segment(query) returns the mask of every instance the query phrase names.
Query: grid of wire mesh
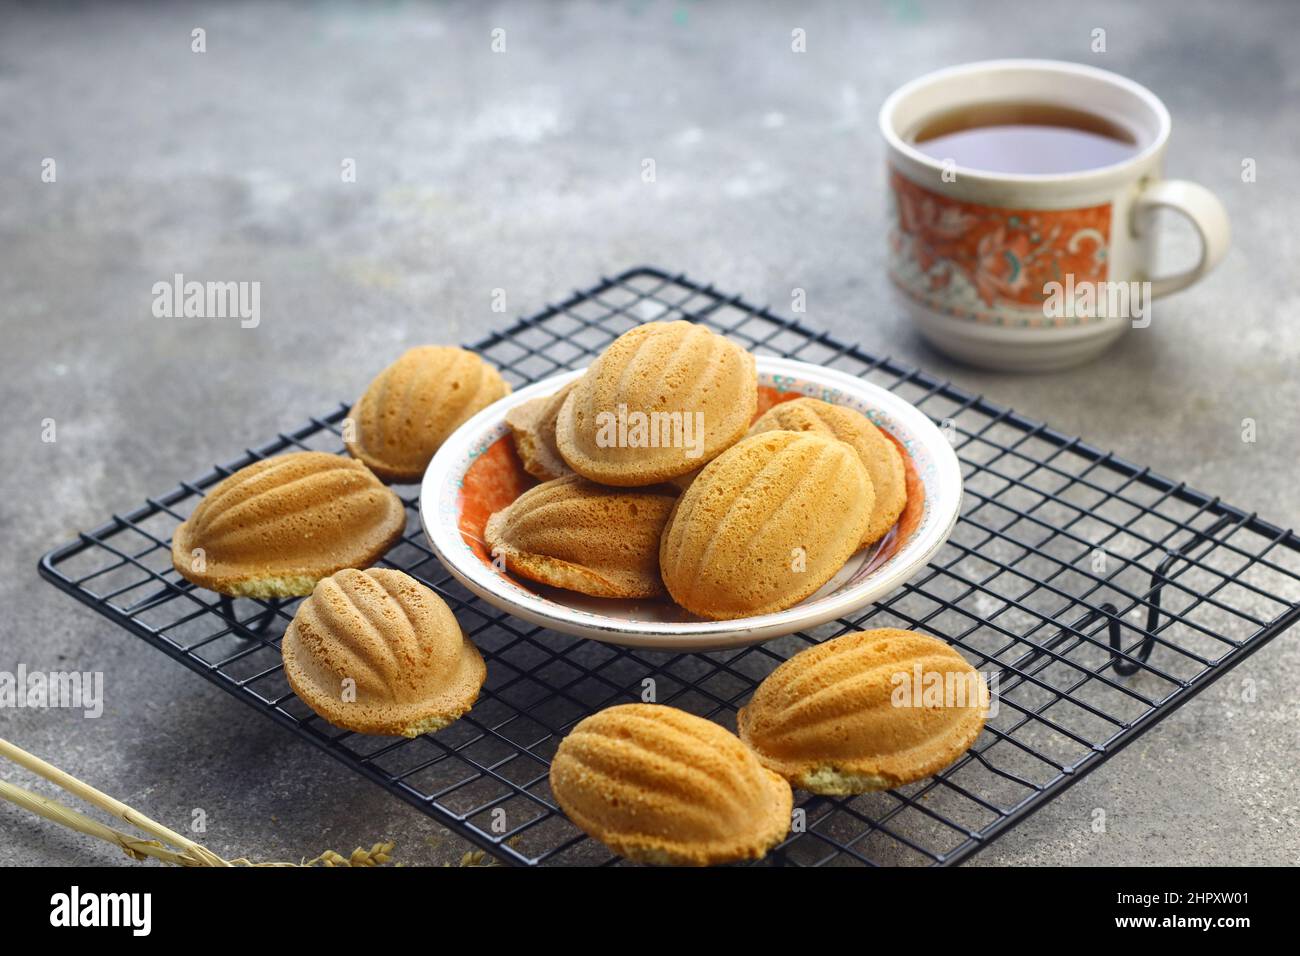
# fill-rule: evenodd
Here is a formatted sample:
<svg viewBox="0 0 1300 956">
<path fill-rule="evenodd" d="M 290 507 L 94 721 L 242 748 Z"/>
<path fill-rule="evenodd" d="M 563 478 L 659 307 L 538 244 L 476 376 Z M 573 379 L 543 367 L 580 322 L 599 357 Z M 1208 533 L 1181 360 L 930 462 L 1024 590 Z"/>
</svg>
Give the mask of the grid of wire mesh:
<svg viewBox="0 0 1300 956">
<path fill-rule="evenodd" d="M 540 629 L 497 610 L 466 591 L 434 559 L 419 528 L 417 488 L 397 488 L 408 506 L 408 532 L 381 564 L 409 572 L 442 595 L 488 661 L 488 682 L 472 713 L 444 730 L 410 740 L 359 736 L 326 725 L 292 694 L 281 671 L 278 642 L 297 604 L 230 599 L 188 585 L 170 565 L 170 536 L 210 486 L 251 461 L 291 449 L 341 451 L 342 406 L 156 498 L 43 557 L 40 571 L 58 586 L 501 859 L 514 864 L 619 862 L 563 818 L 547 787 L 548 759 L 572 724 L 604 706 L 639 699 L 651 679 L 658 699 L 734 727 L 735 712 L 760 680 L 782 661 L 812 643 L 865 627 L 897 626 L 925 631 L 951 642 L 996 685 L 998 706 L 974 749 L 940 775 L 898 790 L 836 800 L 798 794 L 795 827 L 767 864 L 946 864 L 961 861 L 1040 806 L 1295 621 L 1300 612 L 1300 539 L 1257 518 L 945 383 L 678 275 L 643 267 L 607 280 L 474 345 L 516 385 L 586 364 L 617 335 L 643 320 L 675 318 L 704 322 L 752 349 L 842 369 L 892 389 L 944 425 L 957 448 L 966 485 L 961 517 L 945 547 L 915 579 L 853 617 L 758 646 L 721 653 L 678 654 L 617 648 Z"/>
</svg>

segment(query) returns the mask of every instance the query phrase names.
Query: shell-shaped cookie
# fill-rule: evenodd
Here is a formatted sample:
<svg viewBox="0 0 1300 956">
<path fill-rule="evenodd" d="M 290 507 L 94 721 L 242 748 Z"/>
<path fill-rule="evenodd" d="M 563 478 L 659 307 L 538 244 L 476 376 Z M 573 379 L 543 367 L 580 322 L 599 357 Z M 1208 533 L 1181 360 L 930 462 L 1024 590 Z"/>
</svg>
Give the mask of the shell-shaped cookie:
<svg viewBox="0 0 1300 956">
<path fill-rule="evenodd" d="M 784 776 L 795 786 L 818 794 L 843 795 L 896 787 L 934 774 L 960 757 L 975 741 L 983 727 L 988 705 L 988 687 L 971 665 L 946 643 L 929 636 L 898 629 L 876 629 L 838 637 L 803 651 L 783 663 L 762 682 L 738 716 L 739 734 L 766 766 Z"/>
<path fill-rule="evenodd" d="M 765 768 L 735 736 L 710 721 L 664 705 L 628 704 L 607 708 L 580 721 L 560 745 L 550 766 L 550 785 L 558 804 L 576 825 L 620 855 L 639 862 L 669 865 L 706 865 L 760 858 L 789 831 L 793 795 L 785 780 Z"/>
<path fill-rule="evenodd" d="M 864 415 L 852 409 L 811 398 L 802 398 L 776 404 L 759 418 L 750 428 L 749 434 L 753 435 L 772 430 L 799 431 L 825 435 L 845 442 L 853 447 L 863 461 L 873 485 L 874 503 L 869 523 L 861 543 L 866 546 L 882 538 L 897 521 L 907 502 L 904 461 L 897 446 Z"/>
<path fill-rule="evenodd" d="M 853 449 L 843 442 L 813 434 L 773 431 L 744 439 L 711 462 L 682 494 L 662 538 L 660 554 L 661 575 L 672 598 L 691 612 L 712 619 L 728 619 L 783 610 L 805 599 L 833 577 L 858 547 L 871 511 L 873 494 L 867 473 Z"/>
<path fill-rule="evenodd" d="M 684 321 L 645 323 L 617 337 L 579 380 L 559 411 L 556 433 L 559 450 L 572 470 L 595 481 L 615 486 L 642 486 L 662 482 L 700 467 L 743 436 L 757 409 L 757 382 L 754 358 L 741 347 L 705 327 Z"/>
<path fill-rule="evenodd" d="M 574 383 L 570 383 L 552 395 L 531 399 L 516 406 L 506 413 L 505 420 L 512 432 L 516 450 L 525 470 L 539 480 L 546 481 L 573 473 L 559 453 L 555 432 L 558 414 Z"/>
<path fill-rule="evenodd" d="M 344 570 L 322 580 L 301 604 L 282 638 L 284 670 L 292 689 L 311 709 L 335 726 L 361 733 L 412 737 L 441 728 L 468 711 L 476 699 L 487 673 L 479 650 L 463 634 L 447 604 L 431 590 L 400 571 L 386 569 Z"/>
<path fill-rule="evenodd" d="M 400 539 L 406 520 L 403 502 L 359 462 L 325 452 L 297 452 L 264 459 L 237 471 L 213 487 L 173 535 L 172 560 L 177 572 L 197 585 L 229 595 L 265 598 L 308 595 L 319 580 L 345 567 L 369 567 Z"/>
<path fill-rule="evenodd" d="M 408 349 L 374 379 L 349 413 L 350 430 L 345 432 L 346 449 L 386 482 L 409 483 L 419 481 L 437 449 L 462 422 L 511 391 L 496 369 L 471 352 L 450 346 L 425 346 Z"/>
<path fill-rule="evenodd" d="M 675 496 L 660 491 L 619 489 L 598 485 L 574 474 L 538 485 L 524 493 L 506 509 L 491 516 L 484 535 L 491 552 L 504 558 L 508 570 L 539 582 L 595 596 L 617 598 L 647 598 L 665 594 L 659 571 L 659 545 L 662 532 L 675 502 Z"/>
</svg>

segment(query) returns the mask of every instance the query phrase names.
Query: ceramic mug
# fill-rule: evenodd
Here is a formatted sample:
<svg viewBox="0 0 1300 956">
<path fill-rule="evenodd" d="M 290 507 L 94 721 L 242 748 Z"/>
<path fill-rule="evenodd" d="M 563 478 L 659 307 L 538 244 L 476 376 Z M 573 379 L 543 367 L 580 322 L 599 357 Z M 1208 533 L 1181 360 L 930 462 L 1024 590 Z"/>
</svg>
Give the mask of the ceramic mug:
<svg viewBox="0 0 1300 956">
<path fill-rule="evenodd" d="M 1150 90 L 1114 73 L 1078 64 L 1045 60 L 999 60 L 963 65 L 929 74 L 899 88 L 883 105 L 878 120 L 887 148 L 890 207 L 889 266 L 891 279 L 921 333 L 940 350 L 972 364 L 994 369 L 1041 370 L 1073 366 L 1097 356 L 1131 327 L 1150 323 L 1150 300 L 1188 287 L 1212 269 L 1226 252 L 1231 234 L 1223 204 L 1198 184 L 1161 177 L 1171 122 L 1167 108 Z M 929 118 L 954 110 L 1010 100 L 1082 110 L 1122 126 L 1135 137 L 1135 151 L 1120 162 L 1070 173 L 1028 174 L 968 170 L 922 152 L 910 140 Z M 1200 234 L 1200 262 L 1182 273 L 1156 277 L 1150 274 L 1155 248 L 1154 211 L 1163 207 L 1185 214 Z"/>
</svg>

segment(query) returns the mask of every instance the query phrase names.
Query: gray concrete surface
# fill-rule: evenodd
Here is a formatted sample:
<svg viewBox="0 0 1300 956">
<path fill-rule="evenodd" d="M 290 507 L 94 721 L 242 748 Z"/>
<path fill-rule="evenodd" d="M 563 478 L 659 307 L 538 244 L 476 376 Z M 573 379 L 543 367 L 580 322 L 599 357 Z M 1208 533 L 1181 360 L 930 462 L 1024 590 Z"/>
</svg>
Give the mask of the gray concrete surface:
<svg viewBox="0 0 1300 956">
<path fill-rule="evenodd" d="M 391 838 L 411 865 L 458 858 L 460 840 L 37 579 L 37 555 L 194 471 L 358 391 L 406 344 L 468 340 L 509 319 L 490 310 L 491 289 L 506 288 L 510 315 L 526 313 L 605 273 L 646 262 L 676 269 L 783 309 L 794 286 L 807 289 L 810 321 L 937 371 L 969 387 L 1290 526 L 1300 514 L 1295 468 L 1300 429 L 1296 183 L 1300 14 L 1294 4 L 944 4 L 913 0 L 868 5 L 651 2 L 330 5 L 311 10 L 282 4 L 21 6 L 0 10 L 0 434 L 5 448 L 0 520 L 0 668 L 104 670 L 108 708 L 98 721 L 61 711 L 0 711 L 3 735 L 160 819 L 183 826 L 196 806 L 208 812 L 207 843 L 222 854 L 279 860 Z M 1128 74 L 1162 94 L 1176 119 L 1168 172 L 1207 184 L 1228 204 L 1235 231 L 1233 250 L 1212 279 L 1159 307 L 1154 324 L 1091 367 L 1045 377 L 1006 377 L 953 366 L 921 345 L 888 297 L 882 270 L 882 161 L 874 112 L 891 87 L 934 67 L 1009 54 L 1093 62 Z M 1288 634 L 981 855 L 978 864 L 1296 863 L 1300 856 L 1296 634 Z M 262 322 L 254 331 L 231 322 L 153 318 L 151 285 L 173 275 L 262 282 Z M 0 805 L 0 864 L 123 863 L 121 854 Z M 1240 443 L 1242 418 L 1258 421 L 1258 445 Z M 1092 28 L 1107 30 L 1107 53 L 1089 51 Z M 807 53 L 790 52 L 792 28 L 807 30 Z M 190 52 L 192 28 L 206 29 L 207 53 Z M 641 182 L 642 158 L 656 159 L 658 182 Z M 356 159 L 357 182 L 339 181 L 343 158 Z M 1107 833 L 1091 831 L 1093 808 L 1107 809 Z M 506 29 L 506 53 L 489 50 L 494 27 Z M 1257 160 L 1257 182 L 1240 180 L 1244 157 Z M 45 157 L 57 161 L 57 182 L 40 181 Z M 40 441 L 45 418 L 57 421 L 57 443 Z M 1172 256 L 1187 254 L 1186 234 L 1175 231 Z M 1247 678 L 1259 696 L 1242 702 Z"/>
</svg>

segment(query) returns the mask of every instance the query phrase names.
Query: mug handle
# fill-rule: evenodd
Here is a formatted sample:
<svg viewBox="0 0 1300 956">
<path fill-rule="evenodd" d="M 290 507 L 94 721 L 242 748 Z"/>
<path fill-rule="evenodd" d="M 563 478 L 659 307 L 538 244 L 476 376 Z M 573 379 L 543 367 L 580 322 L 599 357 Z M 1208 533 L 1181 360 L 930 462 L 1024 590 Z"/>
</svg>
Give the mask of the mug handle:
<svg viewBox="0 0 1300 956">
<path fill-rule="evenodd" d="M 1141 236 L 1141 224 L 1149 218 L 1140 214 L 1158 208 L 1168 208 L 1179 212 L 1189 219 L 1199 233 L 1201 244 L 1201 254 L 1199 262 L 1191 268 L 1173 275 L 1151 279 L 1152 297 L 1160 297 L 1180 290 L 1192 284 L 1213 269 L 1227 252 L 1231 233 L 1227 212 L 1221 201 L 1205 187 L 1186 180 L 1158 180 L 1144 188 L 1137 198 L 1134 208 L 1134 233 Z"/>
</svg>

